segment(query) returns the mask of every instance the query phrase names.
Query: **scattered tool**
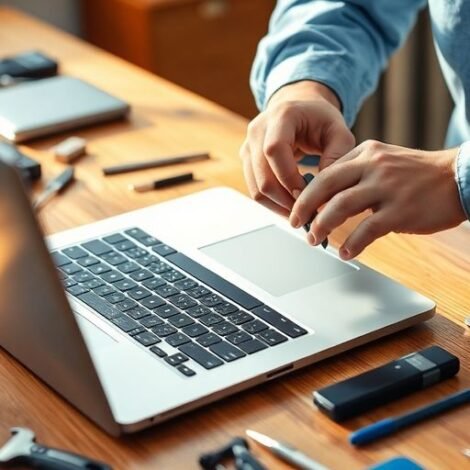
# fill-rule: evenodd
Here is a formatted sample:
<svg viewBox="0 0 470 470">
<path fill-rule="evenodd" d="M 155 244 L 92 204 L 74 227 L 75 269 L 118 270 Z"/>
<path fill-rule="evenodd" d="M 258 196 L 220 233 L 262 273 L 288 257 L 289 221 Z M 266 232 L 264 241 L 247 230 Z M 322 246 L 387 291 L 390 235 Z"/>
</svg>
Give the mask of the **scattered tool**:
<svg viewBox="0 0 470 470">
<path fill-rule="evenodd" d="M 310 173 L 303 174 L 303 178 L 307 185 L 314 179 L 314 175 Z M 325 250 L 328 246 L 328 238 L 325 238 L 321 243 L 322 246 Z M 310 231 L 311 223 L 304 224 L 304 228 L 307 233 Z M 317 214 L 316 211 L 313 216 L 312 222 L 314 220 Z"/>
<path fill-rule="evenodd" d="M 69 137 L 55 146 L 53 149 L 55 156 L 56 160 L 62 163 L 70 164 L 78 158 L 86 153 L 86 139 L 79 137 Z"/>
<path fill-rule="evenodd" d="M 470 317 L 466 317 L 464 321 L 465 325 L 468 327 L 470 327 Z"/>
<path fill-rule="evenodd" d="M 184 163 L 188 163 L 198 161 L 209 159 L 210 157 L 209 153 L 204 152 L 202 153 L 198 153 L 165 157 L 154 160 L 124 164 L 120 165 L 103 168 L 104 175 L 112 175 L 135 171 L 160 167 Z"/>
<path fill-rule="evenodd" d="M 388 418 L 377 422 L 373 424 L 362 428 L 350 434 L 350 442 L 355 445 L 359 445 L 366 444 L 394 433 L 399 430 L 410 426 L 416 423 L 434 416 L 443 412 L 464 404 L 470 402 L 470 389 L 466 389 L 456 393 L 406 414 L 395 417 Z"/>
<path fill-rule="evenodd" d="M 468 449 L 463 449 L 462 451 L 463 455 L 464 455 L 469 458 L 470 458 L 470 448 L 466 448 Z"/>
<path fill-rule="evenodd" d="M 10 468 L 14 466 L 27 465 L 37 469 L 50 470 L 113 470 L 109 465 L 70 452 L 47 447 L 36 443 L 34 432 L 26 428 L 16 427 L 11 429 L 12 436 L 0 450 L 0 467 L 6 467 Z"/>
<path fill-rule="evenodd" d="M 210 453 L 203 454 L 198 461 L 204 470 L 217 470 L 224 468 L 221 464 L 222 461 L 230 458 L 235 458 L 235 468 L 238 470 L 265 470 L 265 467 L 259 463 L 249 450 L 249 445 L 245 439 L 239 437 L 235 438 L 222 448 Z"/>
<path fill-rule="evenodd" d="M 33 203 L 33 207 L 35 211 L 39 211 L 51 198 L 58 194 L 66 188 L 74 179 L 74 171 L 73 167 L 69 167 L 61 173 L 47 184 L 45 189 L 38 197 Z"/>
<path fill-rule="evenodd" d="M 288 444 L 278 441 L 258 432 L 251 430 L 246 430 L 246 434 L 252 439 L 263 446 L 269 449 L 274 454 L 293 466 L 303 470 L 327 470 L 327 468 Z"/>
<path fill-rule="evenodd" d="M 150 191 L 156 189 L 161 189 L 181 184 L 188 182 L 194 181 L 193 173 L 186 173 L 178 175 L 158 180 L 152 181 L 151 182 L 137 185 L 130 185 L 128 188 L 137 192 L 145 192 Z"/>
</svg>

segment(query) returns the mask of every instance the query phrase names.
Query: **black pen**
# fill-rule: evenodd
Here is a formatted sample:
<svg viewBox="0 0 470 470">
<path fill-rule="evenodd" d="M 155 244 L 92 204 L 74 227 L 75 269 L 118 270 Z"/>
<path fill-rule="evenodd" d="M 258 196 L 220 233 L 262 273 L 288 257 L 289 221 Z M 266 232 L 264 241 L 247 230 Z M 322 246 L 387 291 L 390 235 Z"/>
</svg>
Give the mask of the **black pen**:
<svg viewBox="0 0 470 470">
<path fill-rule="evenodd" d="M 187 163 L 209 159 L 210 155 L 206 151 L 201 153 L 196 153 L 183 155 L 179 155 L 161 158 L 154 160 L 136 162 L 103 168 L 104 175 L 112 175 L 135 171 L 160 167 L 184 163 Z"/>
<path fill-rule="evenodd" d="M 193 173 L 185 173 L 182 174 L 154 181 L 147 183 L 135 185 L 130 185 L 129 189 L 139 192 L 145 192 L 157 189 L 167 188 L 168 187 L 173 186 L 187 182 L 194 181 Z"/>
<path fill-rule="evenodd" d="M 34 202 L 33 205 L 34 210 L 37 211 L 41 209 L 50 199 L 59 193 L 67 187 L 74 179 L 74 167 L 69 167 L 61 173 L 47 184 L 44 191 L 40 194 Z"/>
<path fill-rule="evenodd" d="M 314 175 L 310 173 L 303 174 L 303 178 L 307 185 L 314 179 Z M 328 238 L 326 237 L 321 243 L 322 246 L 325 250 L 328 246 Z M 310 231 L 311 223 L 305 223 L 304 228 L 307 233 Z M 314 220 L 317 214 L 315 210 L 315 212 L 313 215 L 312 221 Z"/>
</svg>

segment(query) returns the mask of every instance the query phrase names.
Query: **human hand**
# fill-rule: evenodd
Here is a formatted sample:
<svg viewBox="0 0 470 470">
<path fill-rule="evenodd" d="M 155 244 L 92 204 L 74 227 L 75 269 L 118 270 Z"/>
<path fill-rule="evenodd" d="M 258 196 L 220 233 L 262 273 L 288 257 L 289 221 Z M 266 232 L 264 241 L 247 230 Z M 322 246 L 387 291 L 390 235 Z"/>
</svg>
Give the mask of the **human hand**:
<svg viewBox="0 0 470 470">
<path fill-rule="evenodd" d="M 248 126 L 247 135 L 239 153 L 243 161 L 245 178 L 250 195 L 265 206 L 285 216 L 289 215 L 296 197 L 305 188 L 305 183 L 297 167 L 297 162 L 304 154 L 317 154 L 321 155 L 320 170 L 353 149 L 356 141 L 346 125 L 339 109 L 340 105 L 336 95 L 327 87 L 317 82 L 303 81 L 282 88 L 273 95 L 266 110 L 258 115 Z"/>
<path fill-rule="evenodd" d="M 296 228 L 310 221 L 314 212 L 318 211 L 307 238 L 310 244 L 316 245 L 326 238 L 330 232 L 351 217 L 368 210 L 372 212 L 353 231 L 340 248 L 340 256 L 347 260 L 355 257 L 376 239 L 391 232 L 426 234 L 454 227 L 466 219 L 461 203 L 455 178 L 455 160 L 459 149 L 430 152 L 410 149 L 374 141 L 366 141 L 321 172 L 315 179 L 301 194 L 294 204 L 289 222 Z"/>
</svg>

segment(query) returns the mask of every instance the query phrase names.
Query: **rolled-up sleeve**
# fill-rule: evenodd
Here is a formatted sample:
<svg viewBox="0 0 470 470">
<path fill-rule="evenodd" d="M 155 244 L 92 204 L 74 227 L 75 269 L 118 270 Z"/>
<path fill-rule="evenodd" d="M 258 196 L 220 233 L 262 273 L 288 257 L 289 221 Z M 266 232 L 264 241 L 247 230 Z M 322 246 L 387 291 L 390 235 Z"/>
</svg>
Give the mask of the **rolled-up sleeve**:
<svg viewBox="0 0 470 470">
<path fill-rule="evenodd" d="M 352 0 L 346 1 L 328 0 L 279 0 L 271 18 L 268 34 L 260 41 L 250 78 L 250 82 L 259 110 L 264 109 L 271 95 L 284 85 L 303 80 L 313 80 L 323 83 L 335 91 L 341 101 L 343 113 L 348 125 L 352 125 L 363 101 L 377 86 L 378 79 L 390 56 L 403 42 L 414 23 L 419 9 L 426 5 L 426 0 Z"/>
<path fill-rule="evenodd" d="M 468 220 L 470 220 L 470 141 L 469 141 L 462 144 L 459 149 L 456 162 L 456 177 L 461 203 Z"/>
</svg>

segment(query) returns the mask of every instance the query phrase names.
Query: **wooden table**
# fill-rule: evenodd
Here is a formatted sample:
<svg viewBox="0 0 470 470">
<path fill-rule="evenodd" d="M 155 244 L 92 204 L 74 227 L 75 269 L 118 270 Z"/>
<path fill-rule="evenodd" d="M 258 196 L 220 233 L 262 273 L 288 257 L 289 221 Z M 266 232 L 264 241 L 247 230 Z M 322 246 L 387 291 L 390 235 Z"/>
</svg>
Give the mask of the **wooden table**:
<svg viewBox="0 0 470 470">
<path fill-rule="evenodd" d="M 470 407 L 460 409 L 359 450 L 347 444 L 348 432 L 362 425 L 428 402 L 470 385 L 470 335 L 461 322 L 466 314 L 470 314 L 470 229 L 462 227 L 451 231 L 427 237 L 390 235 L 377 242 L 361 256 L 361 261 L 434 299 L 440 313 L 432 321 L 328 360 L 281 379 L 242 393 L 137 435 L 116 439 L 107 436 L 4 352 L 0 352 L 0 442 L 8 438 L 10 426 L 28 426 L 35 430 L 40 441 L 90 455 L 108 462 L 118 469 L 197 469 L 197 458 L 200 453 L 217 447 L 250 428 L 290 442 L 332 469 L 364 468 L 384 459 L 401 454 L 415 459 L 427 468 L 470 468 L 470 461 L 461 455 L 461 448 L 470 447 Z M 75 133 L 89 139 L 90 154 L 77 164 L 78 182 L 63 195 L 50 202 L 40 215 L 45 231 L 51 233 L 216 185 L 227 185 L 245 192 L 237 151 L 244 137 L 246 121 L 213 104 L 65 34 L 10 9 L 0 8 L 0 57 L 36 47 L 59 59 L 62 72 L 83 78 L 129 101 L 133 108 L 131 121 L 99 126 Z M 439 344 L 461 357 L 462 365 L 458 377 L 341 425 L 333 423 L 311 405 L 311 392 L 315 389 L 432 344 Z M 209 149 L 214 159 L 194 166 L 195 174 L 203 181 L 174 189 L 137 195 L 127 189 L 128 184 L 174 173 L 174 168 L 104 178 L 99 171 L 103 165 L 160 155 Z M 43 162 L 46 178 L 58 172 L 62 166 L 54 162 L 49 148 L 64 137 L 59 136 L 35 142 L 22 149 Z M 269 468 L 288 468 L 263 450 L 252 446 Z M 331 238 L 337 244 L 348 232 L 345 226 Z"/>
</svg>

